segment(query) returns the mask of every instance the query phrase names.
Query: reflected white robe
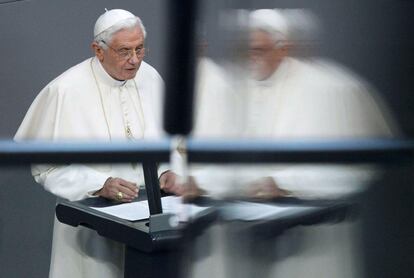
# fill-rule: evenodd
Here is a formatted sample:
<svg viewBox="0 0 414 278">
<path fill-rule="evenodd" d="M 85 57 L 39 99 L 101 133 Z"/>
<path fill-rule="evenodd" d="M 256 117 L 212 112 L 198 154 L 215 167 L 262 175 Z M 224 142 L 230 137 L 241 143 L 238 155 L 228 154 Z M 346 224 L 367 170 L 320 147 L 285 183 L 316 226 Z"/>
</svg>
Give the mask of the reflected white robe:
<svg viewBox="0 0 414 278">
<path fill-rule="evenodd" d="M 247 124 L 245 130 L 245 137 L 260 138 L 299 139 L 314 139 L 381 138 L 393 136 L 392 127 L 385 108 L 380 101 L 363 81 L 359 80 L 350 73 L 336 65 L 321 61 L 302 61 L 290 58 L 285 58 L 277 70 L 269 79 L 262 81 L 251 81 L 245 94 L 247 105 Z"/>
<path fill-rule="evenodd" d="M 389 138 L 397 135 L 396 127 L 382 102 L 364 82 L 358 79 L 349 72 L 333 64 L 320 61 L 302 61 L 291 58 L 285 58 L 275 73 L 265 81 L 246 81 L 241 77 L 233 83 L 231 79 L 217 76 L 219 71 L 204 67 L 204 75 L 199 76 L 198 94 L 209 101 L 199 104 L 199 111 L 210 111 L 210 113 L 197 114 L 194 137 L 229 137 L 229 129 L 232 137 L 255 139 L 268 139 L 289 140 Z M 219 195 L 236 194 L 249 184 L 261 177 L 272 176 L 280 187 L 293 191 L 296 195 L 304 197 L 333 197 L 339 194 L 350 193 L 370 178 L 369 172 L 362 168 L 351 168 L 335 166 L 323 167 L 310 165 L 292 166 L 276 166 L 263 165 L 258 167 L 214 167 L 194 167 L 193 174 L 201 186 Z M 224 119 L 220 124 L 219 118 Z M 228 107 L 227 111 L 221 107 Z M 338 184 L 337 188 L 331 185 Z M 230 88 L 237 91 L 233 93 Z M 234 109 L 237 104 L 239 109 Z"/>
<path fill-rule="evenodd" d="M 126 124 L 130 126 L 134 140 L 143 140 L 161 137 L 160 121 L 163 80 L 154 68 L 143 61 L 135 78 L 125 82 L 115 80 L 108 75 L 97 58 L 90 58 L 69 69 L 48 84 L 39 94 L 30 107 L 16 135 L 14 140 L 46 140 L 57 141 L 61 140 L 114 141 L 127 139 Z M 99 236 L 96 232 L 83 227 L 76 228 L 60 223 L 55 218 L 50 273 L 50 277 L 123 277 L 123 245 Z M 70 200 L 79 200 L 88 197 L 102 187 L 108 177 L 120 177 L 143 186 L 144 179 L 141 165 L 123 164 L 87 165 L 71 164 L 69 165 L 36 165 L 32 167 L 32 173 L 36 181 L 44 186 L 44 188 L 57 196 Z"/>
<path fill-rule="evenodd" d="M 224 113 L 220 116 L 233 120 L 233 126 L 241 126 L 239 138 L 253 138 L 290 140 L 303 139 L 342 139 L 389 138 L 397 135 L 396 128 L 380 100 L 374 96 L 368 86 L 348 72 L 334 65 L 324 62 L 306 62 L 290 58 L 284 60 L 278 69 L 269 79 L 262 82 L 243 82 L 244 78 L 240 77 L 236 82 L 237 94 L 233 95 L 241 106 L 241 114 Z M 210 277 L 213 269 L 215 277 L 334 277 L 338 278 L 353 277 L 362 277 L 357 227 L 354 223 L 344 222 L 334 225 L 318 225 L 295 228 L 274 240 L 251 241 L 236 224 L 226 223 L 211 230 L 214 247 L 214 255 L 194 265 L 194 273 L 203 273 L 199 277 Z M 281 188 L 290 190 L 299 196 L 308 198 L 323 197 L 321 198 L 339 197 L 356 192 L 373 176 L 371 169 L 338 165 L 258 165 L 250 166 L 216 166 L 195 168 L 193 174 L 201 186 L 214 194 L 236 196 L 252 182 L 261 177 L 271 176 Z M 213 89 L 215 95 L 222 93 L 214 83 L 204 79 L 203 84 L 212 84 L 203 88 L 202 94 L 210 94 Z M 203 110 L 218 112 L 214 100 L 210 99 Z M 216 123 L 207 118 L 195 120 L 199 122 Z M 207 137 L 201 132 L 193 136 Z M 253 253 L 252 246 L 261 252 Z M 205 74 L 204 78 L 216 79 Z M 210 75 L 214 75 L 214 71 L 210 71 Z M 214 113 L 215 118 L 221 117 Z"/>
<path fill-rule="evenodd" d="M 235 115 L 240 107 L 230 83 L 226 72 L 217 64 L 211 58 L 203 57 L 198 59 L 195 92 L 195 105 L 194 114 L 195 122 L 192 134 L 197 137 L 206 138 L 214 138 L 231 137 L 236 135 L 236 129 L 231 115 Z"/>
</svg>

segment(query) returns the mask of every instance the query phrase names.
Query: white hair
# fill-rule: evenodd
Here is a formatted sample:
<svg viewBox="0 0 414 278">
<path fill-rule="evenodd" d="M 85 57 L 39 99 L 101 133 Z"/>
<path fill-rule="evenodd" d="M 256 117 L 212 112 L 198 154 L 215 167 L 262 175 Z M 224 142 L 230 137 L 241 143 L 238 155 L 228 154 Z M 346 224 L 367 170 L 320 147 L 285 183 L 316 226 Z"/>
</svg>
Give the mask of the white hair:
<svg viewBox="0 0 414 278">
<path fill-rule="evenodd" d="M 129 18 L 121 21 L 112 26 L 94 37 L 94 41 L 98 43 L 102 48 L 106 49 L 109 47 L 105 44 L 110 44 L 113 37 L 116 33 L 122 30 L 136 28 L 134 27 L 138 27 L 142 30 L 144 37 L 145 40 L 146 36 L 146 30 L 144 25 L 139 17 L 134 17 L 136 18 Z"/>
<path fill-rule="evenodd" d="M 276 9 L 260 9 L 250 12 L 249 17 L 249 29 L 253 31 L 258 30 L 265 32 L 270 35 L 273 41 L 278 44 L 289 39 L 289 29 L 288 22 L 286 18 L 280 10 Z"/>
</svg>

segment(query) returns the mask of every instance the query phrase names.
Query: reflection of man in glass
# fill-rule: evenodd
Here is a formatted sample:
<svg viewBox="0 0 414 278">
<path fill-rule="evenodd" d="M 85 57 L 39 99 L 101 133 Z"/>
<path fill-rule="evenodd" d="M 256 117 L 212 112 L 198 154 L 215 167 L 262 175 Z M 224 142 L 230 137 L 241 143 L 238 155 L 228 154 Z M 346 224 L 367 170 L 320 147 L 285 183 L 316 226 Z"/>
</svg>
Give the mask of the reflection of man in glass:
<svg viewBox="0 0 414 278">
<path fill-rule="evenodd" d="M 380 99 L 374 95 L 368 85 L 347 70 L 333 64 L 314 59 L 294 58 L 291 50 L 303 49 L 313 41 L 308 35 L 305 40 L 292 36 L 292 23 L 302 22 L 306 26 L 306 19 L 301 12 L 291 12 L 287 18 L 287 11 L 273 10 L 255 10 L 248 15 L 248 62 L 249 76 L 246 87 L 237 84 L 244 84 L 240 74 L 236 75 L 233 89 L 237 94 L 225 93 L 238 101 L 228 101 L 227 107 L 232 107 L 233 103 L 244 103 L 241 115 L 235 115 L 230 108 L 215 117 L 223 117 L 232 121 L 225 129 L 230 129 L 234 126 L 242 126 L 239 137 L 248 138 L 277 139 L 287 140 L 294 139 L 340 139 L 389 138 L 396 134 Z M 255 167 L 255 171 L 245 171 L 235 170 L 233 174 L 230 169 L 223 169 L 224 180 L 228 180 L 229 176 L 233 177 L 231 184 L 238 184 L 242 188 L 250 188 L 247 194 L 259 197 L 274 197 L 286 195 L 290 191 L 301 196 L 317 193 L 322 193 L 321 188 L 334 192 L 335 186 L 329 186 L 330 182 L 329 177 L 334 177 L 339 173 L 340 178 L 344 177 L 341 166 L 340 169 L 317 167 L 284 167 Z M 222 180 L 218 180 L 220 168 L 212 174 L 208 171 L 193 172 L 201 188 L 220 191 L 224 188 Z M 211 103 L 203 103 L 205 111 L 218 111 L 212 99 Z M 222 92 L 209 85 L 205 92 Z M 231 194 L 239 195 L 240 193 L 236 188 Z M 209 122 L 207 114 L 205 122 Z M 208 133 L 206 127 L 203 132 Z M 224 129 L 221 134 L 226 134 Z M 214 82 L 203 82 L 209 84 Z"/>
<path fill-rule="evenodd" d="M 38 139 L 54 141 L 59 140 L 95 140 L 108 142 L 119 140 L 140 140 L 160 137 L 161 133 L 159 120 L 160 102 L 163 84 L 161 77 L 153 67 L 143 61 L 145 50 L 145 29 L 140 19 L 128 11 L 122 10 L 110 10 L 99 17 L 95 25 L 92 47 L 96 57 L 90 58 L 71 68 L 49 83 L 40 93 L 31 106 L 16 135 L 16 140 Z M 69 164 L 71 165 L 37 165 L 32 168 L 33 177 L 54 195 L 71 200 L 79 200 L 87 197 L 98 196 L 122 202 L 129 202 L 138 195 L 138 185 L 143 185 L 144 178 L 141 166 L 133 164 L 91 165 Z M 55 221 L 50 273 L 50 277 L 123 277 L 123 245 L 103 238 L 92 231 L 82 227 L 74 228 Z M 176 178 L 174 173 L 167 171 L 162 174 L 160 183 L 167 183 Z"/>
<path fill-rule="evenodd" d="M 289 37 L 289 24 L 281 12 L 274 10 L 258 10 L 251 13 L 249 18 L 250 34 L 249 46 L 251 75 L 254 79 L 247 94 L 248 114 L 251 124 L 245 134 L 249 136 L 288 138 L 298 137 L 305 138 L 351 138 L 388 137 L 392 135 L 391 129 L 378 105 L 365 85 L 359 80 L 344 70 L 322 63 L 304 59 L 300 60 L 289 57 L 292 42 Z"/>
<path fill-rule="evenodd" d="M 308 59 L 299 59 L 290 57 L 290 50 L 301 41 L 291 39 L 289 22 L 283 12 L 278 10 L 257 10 L 250 13 L 249 20 L 249 61 L 251 78 L 248 89 L 245 95 L 247 106 L 245 136 L 258 138 L 297 139 L 332 139 L 385 138 L 395 136 L 389 117 L 385 117 L 387 113 L 380 100 L 369 91 L 369 87 L 346 70 L 329 63 Z M 278 192 L 273 190 L 277 184 L 281 187 L 287 186 L 289 190 L 318 190 L 308 182 L 315 179 L 321 169 L 325 173 L 326 169 L 319 168 L 315 169 L 303 167 L 303 171 L 296 172 L 289 168 L 285 171 L 275 173 L 268 178 L 262 179 L 258 186 L 254 187 L 253 194 L 265 195 L 270 192 L 272 196 Z M 298 179 L 298 175 L 304 178 L 302 183 Z M 292 179 L 288 176 L 297 176 Z M 306 181 L 307 174 L 310 179 Z"/>
</svg>

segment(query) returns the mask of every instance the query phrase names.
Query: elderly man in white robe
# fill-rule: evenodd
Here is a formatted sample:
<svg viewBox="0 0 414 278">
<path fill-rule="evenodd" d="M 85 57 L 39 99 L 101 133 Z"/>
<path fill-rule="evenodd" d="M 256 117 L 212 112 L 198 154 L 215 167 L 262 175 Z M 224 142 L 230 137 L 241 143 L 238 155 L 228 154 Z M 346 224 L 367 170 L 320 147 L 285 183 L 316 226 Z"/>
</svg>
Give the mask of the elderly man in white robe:
<svg viewBox="0 0 414 278">
<path fill-rule="evenodd" d="M 109 142 L 119 140 L 140 140 L 158 138 L 162 135 L 160 124 L 160 113 L 163 82 L 157 71 L 144 61 L 146 30 L 140 19 L 128 11 L 117 9 L 104 12 L 95 23 L 92 46 L 95 56 L 72 67 L 53 80 L 41 91 L 32 104 L 15 136 L 15 140 L 96 140 Z M 138 185 L 145 184 L 141 165 L 126 164 L 92 165 L 68 164 L 70 165 L 37 165 L 32 167 L 32 173 L 36 181 L 43 185 L 45 189 L 59 197 L 71 200 L 79 200 L 89 197 L 98 196 L 122 202 L 129 202 L 139 195 Z M 91 230 L 80 227 L 76 228 L 60 223 L 55 219 L 50 270 L 50 277 L 123 277 L 123 263 L 124 249 L 123 245 L 101 237 Z M 160 178 L 161 186 L 175 181 L 175 174 L 170 171 L 164 171 Z"/>
<path fill-rule="evenodd" d="M 251 138 L 275 138 L 283 140 L 300 139 L 352 139 L 375 138 L 390 138 L 397 135 L 396 126 L 381 100 L 367 84 L 342 67 L 317 59 L 298 59 L 290 56 L 291 49 L 306 43 L 298 38 L 292 38 L 291 29 L 292 21 L 298 21 L 302 18 L 288 18 L 283 10 L 268 10 L 264 9 L 251 12 L 249 18 L 249 35 L 250 79 L 244 96 L 247 109 L 244 136 Z M 267 173 L 271 178 L 265 179 L 262 189 L 276 188 L 276 184 L 293 191 L 300 195 L 310 197 L 314 194 L 329 195 L 339 193 L 351 192 L 355 189 L 350 185 L 338 186 L 331 186 L 332 182 L 329 178 L 342 178 L 346 176 L 342 170 L 338 172 L 336 167 L 321 168 L 321 167 L 306 166 L 299 168 L 288 167 L 284 170 L 279 169 L 276 174 Z M 271 192 L 257 192 L 262 195 Z M 277 190 L 270 195 L 281 193 Z M 356 171 L 352 171 L 352 177 Z"/>
<path fill-rule="evenodd" d="M 290 56 L 292 48 L 297 48 L 290 32 L 290 23 L 281 10 L 262 9 L 251 12 L 248 18 L 249 46 L 248 77 L 244 79 L 237 75 L 233 83 L 231 74 L 224 74 L 204 66 L 197 76 L 199 100 L 206 100 L 197 102 L 200 111 L 216 111 L 212 113 L 198 113 L 196 118 L 195 137 L 210 137 L 223 138 L 234 137 L 254 139 L 278 139 L 282 140 L 390 138 L 397 135 L 396 126 L 381 100 L 367 84 L 345 69 L 320 59 L 300 59 Z M 296 172 L 297 167 L 261 167 L 251 171 L 240 171 L 236 169 L 233 174 L 227 169 L 223 172 L 223 182 L 233 175 L 234 179 L 230 184 L 263 184 L 248 193 L 271 197 L 286 194 L 286 191 L 277 190 L 278 186 L 293 191 L 297 196 L 312 197 L 320 193 L 325 197 L 335 195 L 336 188 L 329 185 L 318 177 L 326 178 L 329 173 L 337 174 L 336 167 L 325 168 L 317 167 L 324 175 L 307 166 Z M 198 171 L 194 173 L 200 186 L 212 190 L 225 190 L 221 182 L 210 180 L 221 175 L 211 175 L 209 171 Z M 300 181 L 306 176 L 309 178 L 305 184 Z M 235 109 L 235 103 L 245 109 Z M 236 191 L 226 193 L 240 194 L 244 192 Z M 217 109 L 217 107 L 227 107 L 227 109 Z M 226 121 L 217 121 L 222 117 Z M 215 184 L 221 188 L 213 188 Z M 299 171 L 301 178 L 296 176 Z"/>
<path fill-rule="evenodd" d="M 245 108 L 240 115 L 222 113 L 222 117 L 233 119 L 233 125 L 242 130 L 238 137 L 249 138 L 291 140 L 389 138 L 397 135 L 396 128 L 379 98 L 375 98 L 368 86 L 346 70 L 332 64 L 313 59 L 301 59 L 290 57 L 290 50 L 294 47 L 289 28 L 289 22 L 281 10 L 252 10 L 248 19 L 249 78 L 244 79 L 236 76 L 235 89 L 238 103 L 243 103 Z M 222 273 L 215 267 L 215 277 L 360 277 L 355 227 L 351 223 L 346 222 L 336 225 L 325 225 L 294 229 L 275 241 L 251 242 L 242 235 L 232 233 L 227 229 L 216 235 L 216 240 L 220 239 L 222 244 L 216 244 L 217 254 L 222 254 L 228 273 Z M 246 195 L 258 198 L 274 198 L 291 194 L 298 197 L 311 199 L 320 198 L 339 198 L 359 192 L 374 176 L 373 168 L 336 165 L 252 165 L 252 167 L 245 166 L 225 167 L 208 167 L 195 169 L 193 173 L 199 185 L 214 194 L 235 196 Z M 199 76 L 201 84 L 214 84 L 202 90 L 201 94 L 229 94 L 224 91 L 217 91 L 217 84 L 203 79 L 209 76 Z M 218 112 L 212 100 L 204 110 Z M 194 136 L 208 137 L 208 130 L 203 130 Z M 201 263 L 195 266 L 201 270 L 209 267 Z M 273 264 L 269 260 L 272 256 L 280 258 Z M 196 119 L 196 123 L 209 122 L 205 119 Z M 249 248 L 256 245 L 257 254 Z M 227 130 L 222 130 L 221 137 L 225 136 Z M 221 135 L 218 131 L 213 136 Z"/>
</svg>

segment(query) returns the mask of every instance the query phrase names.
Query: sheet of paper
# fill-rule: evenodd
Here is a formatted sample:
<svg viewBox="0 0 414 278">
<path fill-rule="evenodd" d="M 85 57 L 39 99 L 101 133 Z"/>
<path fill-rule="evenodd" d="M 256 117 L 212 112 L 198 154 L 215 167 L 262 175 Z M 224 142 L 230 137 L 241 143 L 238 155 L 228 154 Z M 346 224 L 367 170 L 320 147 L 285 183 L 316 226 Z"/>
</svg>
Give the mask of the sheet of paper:
<svg viewBox="0 0 414 278">
<path fill-rule="evenodd" d="M 134 202 L 130 203 L 125 203 L 108 207 L 99 208 L 97 207 L 90 207 L 97 210 L 126 220 L 133 221 L 141 220 L 149 218 L 149 208 L 148 203 L 145 199 L 145 201 Z M 190 204 L 181 204 L 181 197 L 171 196 L 161 198 L 161 201 L 164 213 L 180 214 L 184 213 L 192 216 L 208 208 L 206 207 L 201 207 Z"/>
<path fill-rule="evenodd" d="M 315 209 L 314 207 L 294 206 L 282 206 L 271 204 L 266 204 L 251 202 L 239 201 L 237 202 L 231 202 L 220 208 L 220 213 L 225 220 L 237 220 L 250 221 L 270 219 L 287 215 L 303 211 Z M 102 208 L 92 207 L 94 209 L 126 220 L 133 221 L 141 220 L 149 218 L 149 209 L 148 202 L 146 201 L 127 203 Z M 190 216 L 193 216 L 209 207 L 201 207 L 190 204 L 181 204 L 181 197 L 171 196 L 161 198 L 161 201 L 164 213 L 170 213 L 178 215 L 181 220 L 186 219 Z"/>
<path fill-rule="evenodd" d="M 250 202 L 238 201 L 240 202 L 234 202 L 224 206 L 221 212 L 222 217 L 226 220 L 238 220 L 249 221 L 270 219 L 279 217 L 302 211 L 310 210 L 315 209 L 314 207 L 294 206 L 283 206 L 271 204 L 266 204 Z"/>
</svg>

